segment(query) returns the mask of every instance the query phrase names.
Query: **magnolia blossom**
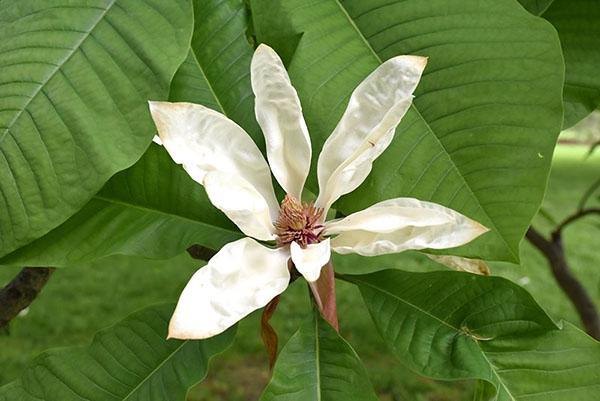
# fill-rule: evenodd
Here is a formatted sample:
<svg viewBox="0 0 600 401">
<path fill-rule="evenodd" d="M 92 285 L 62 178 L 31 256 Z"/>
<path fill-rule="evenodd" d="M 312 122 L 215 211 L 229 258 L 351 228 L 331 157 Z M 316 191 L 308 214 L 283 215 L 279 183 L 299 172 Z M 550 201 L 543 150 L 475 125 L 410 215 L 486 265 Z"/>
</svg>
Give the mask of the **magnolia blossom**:
<svg viewBox="0 0 600 401">
<path fill-rule="evenodd" d="M 311 164 L 311 143 L 298 96 L 278 55 L 268 46 L 260 45 L 255 52 L 251 64 L 251 82 L 255 98 L 255 114 L 265 136 L 268 165 L 257 146 L 243 129 L 224 115 L 201 105 L 185 103 L 150 102 L 150 109 L 162 144 L 176 163 L 181 164 L 190 176 L 204 187 L 212 204 L 230 218 L 247 237 L 224 246 L 205 266 L 195 273 L 183 291 L 169 326 L 169 338 L 202 339 L 219 334 L 253 311 L 265 306 L 269 301 L 284 291 L 290 282 L 290 268 L 295 268 L 310 283 L 318 279 L 322 267 L 329 262 L 331 251 L 373 256 L 413 249 L 438 249 L 454 247 L 467 243 L 488 230 L 482 225 L 452 210 L 439 205 L 410 198 L 397 198 L 384 201 L 341 219 L 325 221 L 329 208 L 339 197 L 356 189 L 370 173 L 373 161 L 386 149 L 394 137 L 395 129 L 411 104 L 412 96 L 426 64 L 427 58 L 412 56 L 398 56 L 386 61 L 370 74 L 352 93 L 346 110 L 338 124 L 323 146 L 317 165 L 320 194 L 314 202 L 302 202 L 302 192 Z M 271 173 L 287 194 L 280 204 L 274 192 Z M 269 247 L 255 240 L 268 242 Z"/>
</svg>

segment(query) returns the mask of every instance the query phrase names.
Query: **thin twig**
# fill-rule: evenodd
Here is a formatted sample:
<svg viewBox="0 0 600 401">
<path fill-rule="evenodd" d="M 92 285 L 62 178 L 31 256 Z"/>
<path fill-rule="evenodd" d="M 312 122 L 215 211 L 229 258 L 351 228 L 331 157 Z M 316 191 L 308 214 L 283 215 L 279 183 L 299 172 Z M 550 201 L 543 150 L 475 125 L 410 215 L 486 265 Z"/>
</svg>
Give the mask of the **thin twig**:
<svg viewBox="0 0 600 401">
<path fill-rule="evenodd" d="M 593 301 L 585 288 L 572 272 L 567 262 L 560 233 L 560 229 L 555 230 L 551 240 L 547 239 L 533 227 L 530 227 L 526 235 L 527 239 L 544 255 L 558 284 L 569 298 L 575 307 L 588 334 L 600 341 L 600 317 Z"/>
<path fill-rule="evenodd" d="M 570 216 L 565 219 L 553 230 L 552 235 L 553 237 L 560 234 L 564 228 L 570 224 L 578 220 L 583 217 L 593 214 L 600 214 L 600 208 L 589 208 L 585 209 L 579 210 Z"/>
<path fill-rule="evenodd" d="M 600 176 L 586 191 L 582 197 L 580 201 L 578 206 L 578 210 L 583 210 L 585 207 L 590 197 L 595 193 L 598 188 L 600 188 Z"/>
<path fill-rule="evenodd" d="M 26 267 L 21 270 L 12 281 L 0 290 L 0 329 L 5 329 L 11 320 L 16 317 L 19 313 L 30 305 L 38 295 L 54 271 L 53 268 L 40 267 L 38 268 Z"/>
</svg>

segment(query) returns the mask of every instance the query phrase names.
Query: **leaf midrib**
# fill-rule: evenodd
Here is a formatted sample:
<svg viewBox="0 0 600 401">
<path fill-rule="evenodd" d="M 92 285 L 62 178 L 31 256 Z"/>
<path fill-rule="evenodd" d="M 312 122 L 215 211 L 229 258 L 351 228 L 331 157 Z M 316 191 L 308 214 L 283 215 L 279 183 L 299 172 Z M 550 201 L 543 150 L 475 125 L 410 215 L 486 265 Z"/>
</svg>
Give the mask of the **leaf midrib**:
<svg viewBox="0 0 600 401">
<path fill-rule="evenodd" d="M 206 74 L 192 45 L 190 49 L 194 61 L 206 83 L 210 92 L 220 109 L 222 114 L 226 115 L 225 109 L 222 103 L 216 93 L 211 82 Z"/>
<path fill-rule="evenodd" d="M 320 360 L 320 349 L 319 332 L 318 327 L 319 329 L 319 321 L 318 317 L 315 312 L 314 320 L 315 322 L 315 328 L 314 332 L 315 338 L 315 353 L 316 371 L 317 393 L 317 401 L 321 401 L 322 399 L 321 385 Z"/>
<path fill-rule="evenodd" d="M 476 200 L 479 207 L 488 219 L 491 224 L 493 231 L 497 232 L 508 250 L 511 256 L 515 261 L 519 261 L 519 256 L 508 243 L 506 239 L 497 227 L 478 197 L 472 189 L 470 185 L 464 178 L 460 170 L 452 158 L 452 157 L 444 145 L 439 139 L 427 121 L 423 117 L 415 105 L 411 103 L 411 108 L 417 113 L 420 120 L 424 123 L 431 135 L 432 135 L 448 157 L 454 170 L 458 173 L 458 175 L 475 200 Z M 367 47 L 372 55 L 381 66 L 382 60 L 373 48 L 339 0 L 334 0 L 337 5 L 350 24 Z"/>
<path fill-rule="evenodd" d="M 215 228 L 229 232 L 229 233 L 241 235 L 239 232 L 232 230 L 228 228 L 216 225 L 199 220 L 179 214 L 172 213 L 163 211 L 158 209 L 147 207 L 142 205 L 111 198 L 99 195 L 95 195 L 93 199 L 94 199 L 128 208 L 139 210 L 151 214 L 158 214 L 166 216 L 170 218 L 176 218 L 187 221 L 193 223 Z"/>
<path fill-rule="evenodd" d="M 386 290 L 368 282 L 361 280 L 356 277 L 346 278 L 346 280 L 356 283 L 358 282 L 362 285 L 364 285 L 391 297 L 408 306 L 422 313 L 448 327 L 454 330 L 459 334 L 464 334 L 464 332 L 458 328 L 446 322 L 438 317 L 402 298 Z M 501 378 L 495 366 L 491 362 L 481 347 L 478 347 L 483 357 L 489 366 L 494 375 L 498 381 L 499 385 L 503 387 L 511 398 L 512 401 L 516 401 L 511 392 Z"/>
<path fill-rule="evenodd" d="M 484 351 L 481 348 L 481 353 L 483 357 L 490 367 L 491 370 L 498 381 L 499 385 L 505 389 L 506 393 L 510 396 L 511 400 L 512 401 L 517 401 L 515 397 L 513 396 L 511 391 L 509 390 L 507 385 L 504 382 L 497 371 L 496 368 L 491 362 L 488 358 Z M 498 388 L 496 396 L 497 394 L 498 396 L 500 391 Z"/>
<path fill-rule="evenodd" d="M 40 83 L 24 105 L 20 109 L 9 123 L 0 136 L 0 143 L 4 139 L 13 126 L 20 117 L 25 109 L 26 110 L 34 99 L 38 96 L 41 91 L 56 74 L 71 58 L 79 49 L 85 40 L 89 37 L 92 32 L 103 19 L 116 2 L 118 0 L 111 0 L 108 6 L 98 17 L 86 31 L 85 29 L 85 34 L 81 38 L 62 60 L 59 61 L 53 68 L 52 72 Z"/>
<path fill-rule="evenodd" d="M 146 207 L 141 205 L 128 202 L 99 195 L 97 195 L 93 198 L 106 202 L 142 211 L 146 213 L 154 213 L 163 215 L 169 217 L 173 217 L 197 224 L 224 230 L 233 234 L 240 234 L 236 231 L 230 229 L 219 226 L 178 214 L 166 212 L 158 209 Z M 225 109 L 204 69 L 201 64 L 198 56 L 194 48 L 193 42 L 190 46 L 190 52 L 194 62 L 206 84 L 211 94 L 223 115 L 227 115 Z"/>
<path fill-rule="evenodd" d="M 414 304 L 388 291 L 369 282 L 361 280 L 361 279 L 355 276 L 348 276 L 350 277 L 343 276 L 342 279 L 355 283 L 355 284 L 360 283 L 360 284 L 371 288 L 377 291 L 389 296 L 422 313 L 444 325 L 454 330 L 458 334 L 464 333 L 462 330 L 456 327 L 436 316 Z"/>
<path fill-rule="evenodd" d="M 156 373 L 160 369 L 164 366 L 167 361 L 168 361 L 184 347 L 190 340 L 184 340 L 180 345 L 155 367 L 144 379 L 124 397 L 122 401 L 126 401 L 132 395 Z"/>
</svg>

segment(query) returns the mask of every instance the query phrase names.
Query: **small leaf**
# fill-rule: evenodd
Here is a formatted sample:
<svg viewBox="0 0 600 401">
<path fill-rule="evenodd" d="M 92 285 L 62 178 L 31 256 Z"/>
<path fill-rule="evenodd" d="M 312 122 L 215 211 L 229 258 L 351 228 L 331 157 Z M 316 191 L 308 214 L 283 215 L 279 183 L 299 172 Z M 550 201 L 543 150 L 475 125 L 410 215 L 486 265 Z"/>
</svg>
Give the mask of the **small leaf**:
<svg viewBox="0 0 600 401">
<path fill-rule="evenodd" d="M 283 349 L 275 366 L 272 379 L 259 400 L 263 401 L 376 401 L 378 397 L 374 393 L 366 371 L 358 356 L 349 344 L 315 311 L 312 318 L 304 324 L 292 337 Z"/>
<path fill-rule="evenodd" d="M 506 279 L 453 272 L 412 273 L 396 270 L 388 270 L 361 276 L 343 276 L 349 281 L 358 285 L 378 330 L 394 354 L 407 366 L 423 375 L 439 379 L 480 379 L 489 383 L 487 392 L 497 401 L 564 401 L 567 393 L 570 400 L 595 401 L 600 387 L 600 344 L 568 323 L 562 328 L 554 324 L 526 291 Z"/>
<path fill-rule="evenodd" d="M 188 388 L 206 376 L 209 360 L 215 355 L 226 349 L 233 341 L 235 330 L 231 329 L 222 335 L 203 341 L 188 341 L 166 340 L 168 321 L 174 306 L 168 304 L 145 309 L 130 316 L 114 326 L 98 333 L 89 346 L 52 350 L 41 354 L 25 370 L 20 379 L 0 388 L 0 401 L 164 401 L 184 401 Z"/>
</svg>

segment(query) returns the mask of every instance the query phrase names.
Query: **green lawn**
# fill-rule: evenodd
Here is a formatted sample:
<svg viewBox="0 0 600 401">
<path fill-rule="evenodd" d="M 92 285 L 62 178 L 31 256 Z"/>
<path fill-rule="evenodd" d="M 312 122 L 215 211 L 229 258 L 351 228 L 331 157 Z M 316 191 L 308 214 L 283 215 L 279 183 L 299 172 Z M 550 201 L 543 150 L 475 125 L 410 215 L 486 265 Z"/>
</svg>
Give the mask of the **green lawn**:
<svg viewBox="0 0 600 401">
<path fill-rule="evenodd" d="M 9 334 L 0 335 L 0 384 L 13 380 L 33 356 L 48 348 L 89 343 L 94 332 L 151 303 L 174 301 L 188 278 L 198 266 L 198 262 L 182 255 L 171 260 L 160 262 L 113 256 L 100 262 L 63 269 L 56 272 L 38 300 L 33 304 L 27 314 L 13 321 Z M 391 358 L 374 330 L 356 289 L 347 284 L 339 283 L 338 300 L 342 334 L 351 342 L 366 364 L 373 382 L 383 401 L 461 401 L 469 398 L 471 383 L 441 383 L 414 375 Z M 256 400 L 268 379 L 267 362 L 259 337 L 258 315 L 256 313 L 241 323 L 235 345 L 214 362 L 207 380 L 191 392 L 189 400 L 229 401 Z M 583 161 L 584 147 L 559 147 L 556 153 L 547 197 L 543 207 L 559 219 L 574 209 L 581 192 L 600 172 L 600 151 L 594 158 Z M 524 243 L 521 252 L 522 266 L 493 264 L 493 273 L 510 278 L 527 288 L 553 317 L 578 323 L 576 314 L 568 301 L 556 286 L 543 259 L 528 243 Z M 600 218 L 591 217 L 570 227 L 566 232 L 565 241 L 572 267 L 600 305 L 600 256 L 596 249 L 600 235 Z M 309 306 L 305 287 L 300 279 L 286 292 L 274 321 L 283 344 L 307 315 Z M 401 257 L 381 258 L 382 264 L 414 270 L 431 269 L 431 264 L 420 256 L 408 254 Z M 1 268 L 0 285 L 9 280 L 19 269 Z M 545 231 L 549 228 L 548 223 L 538 216 L 533 223 Z M 338 268 L 346 268 L 350 262 L 347 258 Z"/>
</svg>

